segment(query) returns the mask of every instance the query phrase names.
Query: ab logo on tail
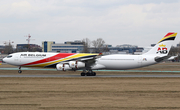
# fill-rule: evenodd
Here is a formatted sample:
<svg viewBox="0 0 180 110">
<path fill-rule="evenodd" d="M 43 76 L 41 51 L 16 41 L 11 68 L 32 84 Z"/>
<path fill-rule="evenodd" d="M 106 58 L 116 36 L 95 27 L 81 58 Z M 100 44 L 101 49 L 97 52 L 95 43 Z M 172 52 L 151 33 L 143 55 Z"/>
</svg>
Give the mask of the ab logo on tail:
<svg viewBox="0 0 180 110">
<path fill-rule="evenodd" d="M 156 53 L 167 54 L 168 52 L 166 46 L 166 45 L 161 44 L 161 46 L 160 44 Z"/>
</svg>

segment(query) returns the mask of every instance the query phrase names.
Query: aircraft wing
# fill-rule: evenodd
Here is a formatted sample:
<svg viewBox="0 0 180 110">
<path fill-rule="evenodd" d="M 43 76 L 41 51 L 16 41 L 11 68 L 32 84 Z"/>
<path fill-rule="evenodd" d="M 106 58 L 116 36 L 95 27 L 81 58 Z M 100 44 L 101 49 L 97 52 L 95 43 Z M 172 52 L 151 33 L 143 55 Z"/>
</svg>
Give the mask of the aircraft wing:
<svg viewBox="0 0 180 110">
<path fill-rule="evenodd" d="M 91 66 L 95 64 L 97 58 L 99 58 L 103 55 L 101 54 L 98 55 L 98 53 L 96 56 L 92 56 L 82 57 L 72 59 L 64 61 L 65 62 L 61 62 L 56 65 L 57 70 L 63 70 L 61 71 L 70 70 L 74 70 L 72 71 L 84 68 L 88 69 L 86 70 L 91 69 Z"/>
<path fill-rule="evenodd" d="M 101 57 L 102 56 L 101 52 L 98 56 L 98 53 L 97 56 L 95 56 L 84 58 L 76 58 L 69 60 L 72 61 L 80 61 L 85 62 L 94 60 L 95 62 L 96 59 Z M 64 61 L 66 62 L 61 62 L 64 63 L 69 63 L 69 61 Z"/>
<path fill-rule="evenodd" d="M 86 68 L 91 68 L 91 67 L 96 61 L 96 59 L 101 57 L 102 56 L 101 52 L 99 55 L 92 57 L 84 58 L 80 58 L 76 60 L 73 61 L 84 62 L 86 65 L 85 64 Z M 68 61 L 68 63 L 69 63 L 69 62 Z"/>
</svg>

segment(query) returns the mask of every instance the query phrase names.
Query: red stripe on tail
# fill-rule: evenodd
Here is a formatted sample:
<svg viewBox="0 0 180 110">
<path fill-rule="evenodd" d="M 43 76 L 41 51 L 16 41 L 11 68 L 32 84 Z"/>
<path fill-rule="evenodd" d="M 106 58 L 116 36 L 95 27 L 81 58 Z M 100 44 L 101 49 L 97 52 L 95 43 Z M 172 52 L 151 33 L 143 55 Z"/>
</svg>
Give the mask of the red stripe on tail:
<svg viewBox="0 0 180 110">
<path fill-rule="evenodd" d="M 167 33 L 164 37 L 164 38 L 173 34 L 174 34 L 174 32 L 171 32 Z"/>
</svg>

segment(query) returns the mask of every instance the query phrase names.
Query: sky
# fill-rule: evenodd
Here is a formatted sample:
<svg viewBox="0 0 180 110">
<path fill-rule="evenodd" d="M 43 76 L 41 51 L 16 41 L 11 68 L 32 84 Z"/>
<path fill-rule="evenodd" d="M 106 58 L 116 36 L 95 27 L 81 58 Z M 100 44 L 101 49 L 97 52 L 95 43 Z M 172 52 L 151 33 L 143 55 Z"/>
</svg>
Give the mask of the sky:
<svg viewBox="0 0 180 110">
<path fill-rule="evenodd" d="M 87 38 L 91 40 L 95 40 L 101 38 L 108 44 L 115 46 L 117 45 L 128 44 L 140 46 L 149 46 L 159 41 L 169 32 L 180 32 L 180 0 L 0 0 L 0 46 L 5 42 L 14 41 L 13 45 L 20 44 L 26 44 L 27 35 L 30 34 L 32 39 L 29 43 L 41 45 L 43 41 L 54 41 L 57 43 L 62 43 L 66 41 L 70 41 L 81 40 Z M 177 35 L 174 45 L 180 42 L 180 35 Z"/>
</svg>

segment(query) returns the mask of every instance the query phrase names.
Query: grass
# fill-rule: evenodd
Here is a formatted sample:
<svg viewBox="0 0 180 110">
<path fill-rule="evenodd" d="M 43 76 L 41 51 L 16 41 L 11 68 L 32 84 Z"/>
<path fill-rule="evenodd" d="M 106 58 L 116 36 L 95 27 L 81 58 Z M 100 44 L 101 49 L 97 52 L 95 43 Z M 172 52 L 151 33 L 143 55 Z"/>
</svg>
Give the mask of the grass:
<svg viewBox="0 0 180 110">
<path fill-rule="evenodd" d="M 132 110 L 137 109 L 150 110 L 148 109 L 155 110 L 180 109 L 180 104 L 179 106 L 180 98 L 180 82 L 179 78 L 0 78 L 0 106 L 1 110 L 6 109 L 14 109 L 23 110 L 25 109 L 42 110 L 60 109 L 65 110 L 88 110 L 92 109 L 97 110 L 101 109 L 106 110 L 106 109 L 117 110 L 121 109 L 124 110 Z"/>
<path fill-rule="evenodd" d="M 106 78 L 90 77 L 82 78 L 84 77 L 75 78 L 70 78 L 0 78 L 0 110 L 63 110 L 124 110 L 176 110 L 180 109 L 180 78 Z M 151 66 L 143 68 L 137 70 L 164 70 L 168 69 L 179 70 L 180 63 L 163 63 L 155 66 Z M 81 72 L 70 72 L 48 71 L 23 71 L 23 74 L 78 74 Z M 97 74 L 148 74 L 146 73 L 132 73 L 116 72 L 97 72 Z M 4 70 L 0 71 L 0 75 L 13 74 L 18 75 L 16 70 Z M 160 73 L 163 74 L 173 74 L 171 73 Z M 147 73 L 150 74 L 158 74 L 156 73 Z"/>
</svg>

